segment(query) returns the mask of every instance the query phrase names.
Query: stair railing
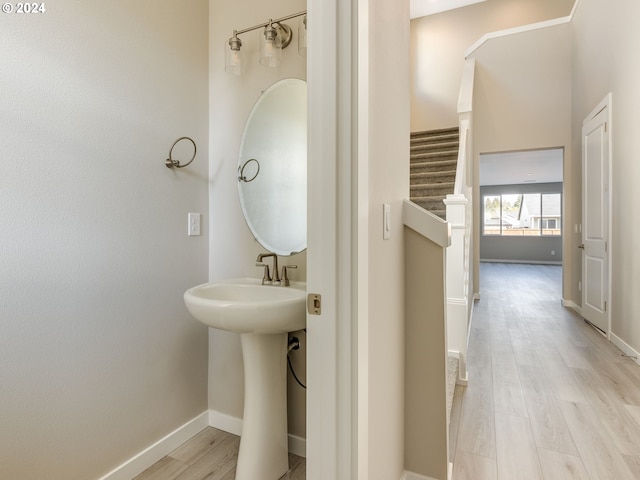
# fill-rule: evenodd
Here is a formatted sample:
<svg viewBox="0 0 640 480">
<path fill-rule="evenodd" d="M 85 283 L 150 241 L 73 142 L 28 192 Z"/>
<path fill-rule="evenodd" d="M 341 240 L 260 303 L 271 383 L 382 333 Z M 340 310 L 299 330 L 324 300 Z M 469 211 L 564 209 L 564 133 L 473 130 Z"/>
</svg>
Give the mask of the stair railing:
<svg viewBox="0 0 640 480">
<path fill-rule="evenodd" d="M 447 334 L 449 355 L 456 356 L 459 360 L 459 368 L 458 383 L 465 384 L 468 378 L 466 361 L 471 314 L 473 289 L 470 283 L 473 279 L 471 255 L 472 247 L 472 222 L 473 200 L 471 179 L 473 174 L 472 121 L 473 88 L 475 69 L 475 60 L 467 59 L 464 66 L 458 103 L 459 127 L 459 150 L 456 168 L 456 175 L 453 194 L 447 195 L 446 202 L 446 217 L 451 229 L 451 244 L 447 249 Z"/>
</svg>

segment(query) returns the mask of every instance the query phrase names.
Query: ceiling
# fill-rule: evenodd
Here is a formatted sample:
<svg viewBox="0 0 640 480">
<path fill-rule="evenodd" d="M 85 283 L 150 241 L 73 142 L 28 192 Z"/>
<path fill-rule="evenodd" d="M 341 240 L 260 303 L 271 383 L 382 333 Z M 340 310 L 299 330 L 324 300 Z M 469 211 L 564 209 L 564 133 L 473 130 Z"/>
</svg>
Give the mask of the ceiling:
<svg viewBox="0 0 640 480">
<path fill-rule="evenodd" d="M 410 0 L 410 18 L 412 19 L 445 11 L 485 1 L 486 0 Z"/>
<path fill-rule="evenodd" d="M 480 186 L 491 185 L 504 185 L 528 183 L 550 183 L 563 181 L 563 148 L 545 149 L 480 155 L 480 165 L 479 182 Z"/>
</svg>

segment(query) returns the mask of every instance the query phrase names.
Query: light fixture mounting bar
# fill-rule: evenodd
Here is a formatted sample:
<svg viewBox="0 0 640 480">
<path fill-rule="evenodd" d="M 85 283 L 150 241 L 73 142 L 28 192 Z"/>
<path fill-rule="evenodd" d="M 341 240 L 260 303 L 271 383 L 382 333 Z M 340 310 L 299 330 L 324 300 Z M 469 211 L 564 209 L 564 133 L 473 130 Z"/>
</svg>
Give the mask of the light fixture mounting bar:
<svg viewBox="0 0 640 480">
<path fill-rule="evenodd" d="M 240 30 L 234 30 L 234 36 L 235 36 L 251 31 L 266 27 L 270 24 L 275 24 L 294 18 L 301 16 L 306 14 L 308 12 L 305 10 L 301 12 L 275 19 L 247 28 Z"/>
</svg>

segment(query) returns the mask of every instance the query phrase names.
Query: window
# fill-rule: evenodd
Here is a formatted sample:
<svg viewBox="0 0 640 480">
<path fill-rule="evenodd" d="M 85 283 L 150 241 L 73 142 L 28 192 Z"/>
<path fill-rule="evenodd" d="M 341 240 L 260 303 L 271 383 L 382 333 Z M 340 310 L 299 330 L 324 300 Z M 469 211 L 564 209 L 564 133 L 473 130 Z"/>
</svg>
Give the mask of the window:
<svg viewBox="0 0 640 480">
<path fill-rule="evenodd" d="M 515 194 L 483 195 L 483 217 L 482 234 L 488 236 L 561 236 L 561 193 L 522 193 Z"/>
</svg>

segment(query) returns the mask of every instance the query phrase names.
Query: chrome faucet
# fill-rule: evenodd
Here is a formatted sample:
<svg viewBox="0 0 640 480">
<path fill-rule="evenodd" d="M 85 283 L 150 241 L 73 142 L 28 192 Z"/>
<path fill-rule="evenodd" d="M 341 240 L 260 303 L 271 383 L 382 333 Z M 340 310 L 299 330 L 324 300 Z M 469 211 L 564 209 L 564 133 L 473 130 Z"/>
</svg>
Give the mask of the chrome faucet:
<svg viewBox="0 0 640 480">
<path fill-rule="evenodd" d="M 256 266 L 264 266 L 264 274 L 262 282 L 263 285 L 268 284 L 276 285 L 280 285 L 281 281 L 279 276 L 278 267 L 278 261 L 276 253 L 260 253 L 257 258 Z M 267 264 L 262 263 L 265 257 L 273 257 L 273 279 L 269 272 L 269 268 Z"/>
</svg>

